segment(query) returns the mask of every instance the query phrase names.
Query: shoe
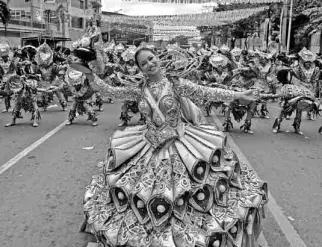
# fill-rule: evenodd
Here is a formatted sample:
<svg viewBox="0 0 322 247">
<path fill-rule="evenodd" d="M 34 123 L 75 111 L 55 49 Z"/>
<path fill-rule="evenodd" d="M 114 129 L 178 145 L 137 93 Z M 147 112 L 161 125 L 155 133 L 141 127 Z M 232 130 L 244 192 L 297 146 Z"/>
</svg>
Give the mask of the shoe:
<svg viewBox="0 0 322 247">
<path fill-rule="evenodd" d="M 123 123 L 118 124 L 119 127 L 123 127 L 128 125 L 129 124 L 125 121 L 121 122 Z"/>
<path fill-rule="evenodd" d="M 6 109 L 2 110 L 2 113 L 7 113 L 8 111 L 9 110 Z"/>
<path fill-rule="evenodd" d="M 16 125 L 17 124 L 13 121 L 11 122 L 6 124 L 5 127 L 8 127 Z"/>
<path fill-rule="evenodd" d="M 68 120 L 65 125 L 71 125 L 72 123 L 72 121 L 70 120 Z"/>
<path fill-rule="evenodd" d="M 40 125 L 36 122 L 34 122 L 33 125 L 33 127 L 38 127 Z"/>
<path fill-rule="evenodd" d="M 98 122 L 97 121 L 93 121 L 92 124 L 92 126 L 97 126 L 98 124 Z"/>
</svg>

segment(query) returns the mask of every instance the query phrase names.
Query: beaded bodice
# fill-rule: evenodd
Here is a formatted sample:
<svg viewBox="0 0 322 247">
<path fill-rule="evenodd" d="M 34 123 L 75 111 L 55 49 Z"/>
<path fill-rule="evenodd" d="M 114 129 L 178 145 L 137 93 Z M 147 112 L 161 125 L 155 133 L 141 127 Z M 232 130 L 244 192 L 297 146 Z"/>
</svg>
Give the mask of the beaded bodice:
<svg viewBox="0 0 322 247">
<path fill-rule="evenodd" d="M 142 114 L 146 117 L 147 123 L 151 125 L 156 127 L 160 127 L 166 124 L 172 127 L 176 127 L 181 117 L 180 108 L 180 104 L 179 100 L 176 96 L 172 87 L 173 85 L 165 78 L 160 82 L 151 84 L 145 87 L 151 92 L 151 95 L 156 105 L 153 106 L 151 100 L 148 99 L 149 96 L 144 92 L 145 90 L 143 89 L 142 97 L 139 103 L 139 109 Z M 158 107 L 159 111 L 154 108 Z M 162 115 L 164 116 L 160 116 L 160 112 Z"/>
</svg>

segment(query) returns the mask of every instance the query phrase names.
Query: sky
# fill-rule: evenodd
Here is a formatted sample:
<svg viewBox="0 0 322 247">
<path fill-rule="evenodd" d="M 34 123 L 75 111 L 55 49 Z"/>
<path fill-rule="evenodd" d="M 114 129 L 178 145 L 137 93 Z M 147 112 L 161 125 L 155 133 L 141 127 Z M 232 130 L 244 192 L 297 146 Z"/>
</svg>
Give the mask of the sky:
<svg viewBox="0 0 322 247">
<path fill-rule="evenodd" d="M 201 4 L 168 4 L 146 3 L 138 2 L 138 0 L 125 1 L 119 0 L 102 0 L 103 7 L 102 10 L 105 11 L 110 11 L 112 12 L 122 10 L 118 13 L 129 15 L 166 15 L 187 14 L 202 13 L 204 9 Z"/>
</svg>

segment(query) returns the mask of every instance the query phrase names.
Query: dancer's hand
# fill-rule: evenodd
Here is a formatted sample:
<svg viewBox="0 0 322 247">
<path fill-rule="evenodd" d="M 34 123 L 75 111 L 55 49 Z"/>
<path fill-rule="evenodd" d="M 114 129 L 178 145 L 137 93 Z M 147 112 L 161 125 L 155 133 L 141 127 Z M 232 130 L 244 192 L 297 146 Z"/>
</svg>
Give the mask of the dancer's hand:
<svg viewBox="0 0 322 247">
<path fill-rule="evenodd" d="M 235 92 L 235 99 L 240 101 L 241 104 L 247 104 L 256 101 L 258 97 L 258 93 L 259 94 L 257 90 L 246 90 L 248 91 L 240 92 Z"/>
<path fill-rule="evenodd" d="M 85 74 L 87 78 L 90 82 L 94 81 L 94 76 L 92 72 L 91 73 L 87 73 Z"/>
</svg>

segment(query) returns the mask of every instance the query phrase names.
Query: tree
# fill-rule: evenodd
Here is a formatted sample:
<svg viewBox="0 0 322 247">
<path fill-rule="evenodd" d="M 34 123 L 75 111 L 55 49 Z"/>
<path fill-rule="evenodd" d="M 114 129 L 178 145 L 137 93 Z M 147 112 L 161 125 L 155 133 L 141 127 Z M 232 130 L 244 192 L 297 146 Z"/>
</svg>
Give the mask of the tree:
<svg viewBox="0 0 322 247">
<path fill-rule="evenodd" d="M 5 28 L 5 37 L 7 33 L 7 25 L 10 19 L 10 10 L 7 3 L 2 0 L 0 0 L 0 17 L 3 24 Z"/>
</svg>

